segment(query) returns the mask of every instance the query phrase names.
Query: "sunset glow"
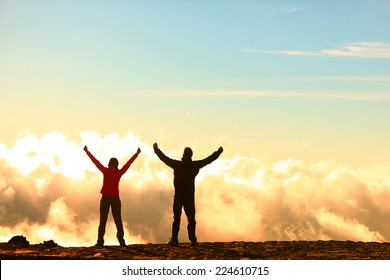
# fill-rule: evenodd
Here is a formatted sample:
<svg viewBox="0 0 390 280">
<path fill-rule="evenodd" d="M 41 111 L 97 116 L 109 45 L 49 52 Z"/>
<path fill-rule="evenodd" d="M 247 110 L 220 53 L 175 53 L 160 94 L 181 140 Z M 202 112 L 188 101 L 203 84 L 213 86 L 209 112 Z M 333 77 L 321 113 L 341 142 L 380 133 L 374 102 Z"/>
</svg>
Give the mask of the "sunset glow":
<svg viewBox="0 0 390 280">
<path fill-rule="evenodd" d="M 88 246 L 96 243 L 102 175 L 83 152 L 85 144 L 105 166 L 111 157 L 118 157 L 120 167 L 141 147 L 142 152 L 121 180 L 120 191 L 126 243 L 166 242 L 169 238 L 172 219 L 173 173 L 157 157 L 152 148 L 155 142 L 172 158 L 180 159 L 186 145 L 194 150 L 194 159 L 203 159 L 221 146 L 225 149 L 219 159 L 201 170 L 196 180 L 196 216 L 199 241 L 330 240 L 390 241 L 390 129 L 390 35 L 388 31 L 390 6 L 389 1 L 327 1 L 320 4 L 309 1 L 100 1 L 48 1 L 0 0 L 0 92 L 1 96 L 0 173 L 0 242 L 5 242 L 15 235 L 25 235 L 31 244 L 51 240 L 63 246 Z M 106 244 L 117 244 L 115 227 L 110 213 L 106 233 Z M 187 241 L 186 219 L 183 214 L 180 235 L 181 240 Z"/>
</svg>

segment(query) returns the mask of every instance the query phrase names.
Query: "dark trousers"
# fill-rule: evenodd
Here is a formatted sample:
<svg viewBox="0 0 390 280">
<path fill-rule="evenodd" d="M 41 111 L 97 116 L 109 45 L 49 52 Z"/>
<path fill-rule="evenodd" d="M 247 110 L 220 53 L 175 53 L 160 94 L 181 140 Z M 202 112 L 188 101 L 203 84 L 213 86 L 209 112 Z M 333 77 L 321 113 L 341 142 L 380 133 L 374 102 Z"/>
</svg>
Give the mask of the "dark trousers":
<svg viewBox="0 0 390 280">
<path fill-rule="evenodd" d="M 195 209 L 195 201 L 194 197 L 182 197 L 174 196 L 173 209 L 174 218 L 172 226 L 172 240 L 178 240 L 178 233 L 180 229 L 180 222 L 182 210 L 183 207 L 188 220 L 188 227 L 187 225 L 188 232 L 188 236 L 191 242 L 197 242 L 196 232 Z"/>
<path fill-rule="evenodd" d="M 114 220 L 117 230 L 117 238 L 120 244 L 124 243 L 124 233 L 121 215 L 121 202 L 119 196 L 110 196 L 102 195 L 100 203 L 100 222 L 98 230 L 98 244 L 104 244 L 104 238 L 105 230 L 109 212 L 110 206 Z"/>
</svg>

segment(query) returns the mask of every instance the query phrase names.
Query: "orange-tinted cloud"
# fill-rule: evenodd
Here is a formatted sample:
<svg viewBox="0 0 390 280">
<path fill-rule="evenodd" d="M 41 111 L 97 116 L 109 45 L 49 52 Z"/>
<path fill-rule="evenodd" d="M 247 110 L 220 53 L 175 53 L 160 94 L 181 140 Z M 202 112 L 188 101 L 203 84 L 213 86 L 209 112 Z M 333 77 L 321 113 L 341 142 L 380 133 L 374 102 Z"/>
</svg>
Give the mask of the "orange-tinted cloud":
<svg viewBox="0 0 390 280">
<path fill-rule="evenodd" d="M 56 131 L 42 136 L 32 135 L 23 135 L 11 146 L 0 145 L 0 240 L 5 241 L 17 234 L 24 234 L 32 244 L 51 239 L 62 245 L 92 245 L 96 242 L 99 211 L 100 191 L 102 176 L 81 150 L 85 143 L 104 165 L 111 156 L 116 156 L 122 165 L 141 146 L 142 153 L 122 179 L 120 189 L 126 242 L 131 243 L 164 242 L 169 238 L 172 219 L 171 209 L 173 192 L 172 171 L 156 158 L 151 147 L 131 133 L 122 137 L 116 134 L 102 136 L 94 132 L 82 132 L 78 140 L 70 139 L 60 132 Z M 306 240 L 329 239 L 373 241 L 390 241 L 390 230 L 388 223 L 390 216 L 390 164 L 353 168 L 343 163 L 326 161 L 310 164 L 292 158 L 269 164 L 258 159 L 239 156 L 228 158 L 223 154 L 219 159 L 203 169 L 198 176 L 196 195 L 198 237 L 200 241 L 219 241 Z M 117 244 L 115 227 L 110 216 L 106 234 L 106 244 Z M 187 241 L 186 219 L 183 213 L 180 240 Z M 181 151 L 164 151 L 171 157 L 179 157 Z M 210 147 L 211 154 L 215 147 Z"/>
</svg>

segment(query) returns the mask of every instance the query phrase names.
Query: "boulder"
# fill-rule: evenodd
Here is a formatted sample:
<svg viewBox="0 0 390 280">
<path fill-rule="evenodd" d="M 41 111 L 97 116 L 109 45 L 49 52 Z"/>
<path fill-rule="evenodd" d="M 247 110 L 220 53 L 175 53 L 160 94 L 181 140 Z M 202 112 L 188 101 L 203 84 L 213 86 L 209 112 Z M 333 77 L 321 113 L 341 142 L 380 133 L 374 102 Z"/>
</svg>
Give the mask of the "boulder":
<svg viewBox="0 0 390 280">
<path fill-rule="evenodd" d="M 40 245 L 45 245 L 43 246 L 51 248 L 54 247 L 58 247 L 59 245 L 52 240 L 48 240 L 50 241 L 45 241 Z"/>
<path fill-rule="evenodd" d="M 19 235 L 12 237 L 8 242 L 8 244 L 26 245 L 29 245 L 30 244 L 28 240 L 26 239 L 27 238 L 21 235 Z"/>
</svg>

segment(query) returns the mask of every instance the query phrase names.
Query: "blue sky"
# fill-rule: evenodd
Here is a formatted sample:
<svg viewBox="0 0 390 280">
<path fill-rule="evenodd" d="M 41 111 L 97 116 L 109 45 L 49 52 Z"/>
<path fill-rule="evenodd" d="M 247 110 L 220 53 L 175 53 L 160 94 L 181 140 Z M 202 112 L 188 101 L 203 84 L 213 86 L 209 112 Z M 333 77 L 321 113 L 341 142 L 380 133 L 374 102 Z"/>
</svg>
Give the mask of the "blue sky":
<svg viewBox="0 0 390 280">
<path fill-rule="evenodd" d="M 164 134 L 167 142 L 174 146 L 183 143 L 206 145 L 203 135 L 207 135 L 220 145 L 228 140 L 264 144 L 265 149 L 276 149 L 282 141 L 313 145 L 318 153 L 316 159 L 333 151 L 335 157 L 347 148 L 349 157 L 357 147 L 363 148 L 373 161 L 378 155 L 382 160 L 390 154 L 387 144 L 390 138 L 386 123 L 390 116 L 390 34 L 385 27 L 390 25 L 390 1 L 236 1 L 232 0 L 198 1 L 45 1 L 1 0 L 0 8 L 0 92 L 5 97 L 0 115 L 5 122 L 1 141 L 12 141 L 18 132 L 29 130 L 40 134 L 55 129 L 70 133 L 90 129 L 104 133 L 133 131 L 150 143 Z M 294 152 L 294 147 L 279 156 L 285 157 Z"/>
</svg>

